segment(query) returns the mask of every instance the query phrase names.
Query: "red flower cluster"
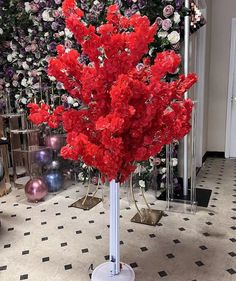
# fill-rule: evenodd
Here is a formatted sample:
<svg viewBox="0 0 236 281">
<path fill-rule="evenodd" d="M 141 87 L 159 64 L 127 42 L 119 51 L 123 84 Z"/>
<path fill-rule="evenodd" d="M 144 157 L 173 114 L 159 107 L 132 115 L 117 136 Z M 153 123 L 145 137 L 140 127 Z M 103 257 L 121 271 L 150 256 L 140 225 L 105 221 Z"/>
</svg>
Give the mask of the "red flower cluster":
<svg viewBox="0 0 236 281">
<path fill-rule="evenodd" d="M 75 50 L 68 50 L 62 46 L 58 46 L 58 57 L 50 59 L 49 74 L 64 84 L 65 89 L 74 97 L 79 98 L 85 105 L 79 110 L 70 109 L 59 114 L 62 119 L 64 129 L 67 133 L 67 145 L 60 151 L 63 157 L 76 160 L 80 158 L 88 165 L 97 168 L 110 179 L 116 179 L 123 182 L 135 168 L 135 162 L 147 159 L 151 156 L 157 154 L 165 144 L 169 143 L 174 139 L 179 139 L 189 132 L 192 107 L 192 100 L 184 100 L 183 95 L 197 80 L 196 75 L 182 76 L 176 81 L 168 83 L 163 80 L 168 73 L 174 73 L 178 68 L 181 58 L 173 52 L 164 52 L 157 55 L 153 65 L 151 65 L 149 59 L 143 57 L 148 51 L 148 46 L 154 39 L 157 28 L 155 24 L 150 26 L 148 18 L 136 14 L 128 18 L 121 15 L 116 5 L 110 6 L 107 15 L 107 22 L 96 29 L 92 25 L 87 26 L 82 19 L 83 13 L 76 5 L 75 0 L 65 0 L 63 4 L 63 11 L 66 18 L 67 27 L 74 33 L 75 37 L 82 48 L 83 55 L 87 56 L 90 60 L 89 64 L 82 63 L 81 54 Z M 31 120 L 36 123 L 45 122 L 45 116 L 39 117 L 45 108 L 36 109 L 31 105 Z"/>
<path fill-rule="evenodd" d="M 30 113 L 28 117 L 29 120 L 35 124 L 39 125 L 39 124 L 43 123 L 47 123 L 51 128 L 57 128 L 60 123 L 62 120 L 62 116 L 65 110 L 63 106 L 57 106 L 56 109 L 52 110 L 49 105 L 44 104 L 46 103 L 41 103 L 40 105 L 32 103 L 28 104 L 28 106 L 30 110 Z"/>
</svg>

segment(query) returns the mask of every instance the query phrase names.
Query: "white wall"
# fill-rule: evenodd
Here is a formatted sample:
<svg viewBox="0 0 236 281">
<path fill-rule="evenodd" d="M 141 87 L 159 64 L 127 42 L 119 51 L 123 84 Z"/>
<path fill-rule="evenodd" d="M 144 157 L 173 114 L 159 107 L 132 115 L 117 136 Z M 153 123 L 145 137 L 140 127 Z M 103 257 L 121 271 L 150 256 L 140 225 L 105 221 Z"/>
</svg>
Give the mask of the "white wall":
<svg viewBox="0 0 236 281">
<path fill-rule="evenodd" d="M 231 30 L 231 24 L 232 18 L 236 17 L 236 0 L 212 0 L 212 7 L 211 11 L 212 15 L 211 22 L 211 44 L 210 61 L 209 82 L 208 105 L 208 118 L 207 141 L 207 151 L 225 151 L 225 136 L 226 120 L 227 98 L 227 91 L 229 71 L 230 50 Z"/>
</svg>

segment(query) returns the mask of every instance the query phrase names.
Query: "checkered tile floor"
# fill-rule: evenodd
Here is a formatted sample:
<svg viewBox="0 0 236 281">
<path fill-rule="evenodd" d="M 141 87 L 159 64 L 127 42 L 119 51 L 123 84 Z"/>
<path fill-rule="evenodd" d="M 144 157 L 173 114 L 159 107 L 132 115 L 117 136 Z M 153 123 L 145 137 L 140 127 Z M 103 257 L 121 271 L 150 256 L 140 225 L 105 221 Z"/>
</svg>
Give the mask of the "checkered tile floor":
<svg viewBox="0 0 236 281">
<path fill-rule="evenodd" d="M 121 203 L 121 260 L 133 266 L 136 276 L 136 281 L 155 281 L 159 280 L 178 281 L 231 281 L 236 280 L 236 161 L 209 158 L 198 175 L 197 187 L 212 189 L 211 201 L 208 208 L 199 208 L 196 215 L 167 212 L 156 227 L 132 223 L 130 220 L 136 212 L 134 206 L 129 204 L 124 191 Z M 30 280 L 35 281 L 89 281 L 93 269 L 98 265 L 108 259 L 108 247 L 109 225 L 108 202 L 101 203 L 91 210 L 87 211 L 67 207 L 85 193 L 84 186 L 74 185 L 56 195 L 50 195 L 45 202 L 34 204 L 26 202 L 23 190 L 14 190 L 7 196 L 0 198 L 0 218 L 2 225 L 0 229 L 0 281 Z M 165 202 L 156 201 L 152 204 L 152 208 L 165 209 Z"/>
</svg>

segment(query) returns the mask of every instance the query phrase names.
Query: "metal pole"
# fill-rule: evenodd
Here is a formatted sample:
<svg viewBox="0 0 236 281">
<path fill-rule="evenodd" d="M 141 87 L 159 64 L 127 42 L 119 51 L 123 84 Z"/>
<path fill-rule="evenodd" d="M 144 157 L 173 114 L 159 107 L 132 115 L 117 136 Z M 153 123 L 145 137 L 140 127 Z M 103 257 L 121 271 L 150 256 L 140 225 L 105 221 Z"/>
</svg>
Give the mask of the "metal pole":
<svg viewBox="0 0 236 281">
<path fill-rule="evenodd" d="M 119 183 L 118 183 L 114 180 L 113 179 L 110 183 L 110 270 L 111 276 L 119 275 L 120 271 L 120 204 L 120 190 Z"/>
<path fill-rule="evenodd" d="M 185 16 L 184 41 L 185 45 L 184 54 L 184 74 L 187 75 L 188 75 L 189 69 L 189 45 L 190 25 L 190 16 L 188 11 L 187 11 Z M 183 195 L 186 196 L 188 195 L 188 138 L 187 134 L 184 138 L 184 164 L 183 183 Z M 188 10 L 190 7 L 190 2 L 189 0 L 185 0 L 185 8 Z M 188 92 L 185 92 L 184 97 L 186 100 L 188 97 Z"/>
</svg>

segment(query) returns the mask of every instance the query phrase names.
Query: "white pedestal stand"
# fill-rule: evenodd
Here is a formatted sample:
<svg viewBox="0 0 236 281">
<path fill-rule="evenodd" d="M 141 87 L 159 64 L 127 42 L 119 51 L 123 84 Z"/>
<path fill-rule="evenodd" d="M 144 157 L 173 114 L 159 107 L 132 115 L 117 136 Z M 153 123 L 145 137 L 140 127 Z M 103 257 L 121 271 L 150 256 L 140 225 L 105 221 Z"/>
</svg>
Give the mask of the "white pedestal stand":
<svg viewBox="0 0 236 281">
<path fill-rule="evenodd" d="M 110 182 L 110 261 L 106 263 L 99 265 L 94 271 L 92 275 L 92 281 L 134 281 L 135 279 L 135 275 L 133 270 L 130 266 L 126 264 L 120 263 L 120 225 L 119 221 L 120 217 L 120 188 L 119 184 L 114 180 Z"/>
</svg>

